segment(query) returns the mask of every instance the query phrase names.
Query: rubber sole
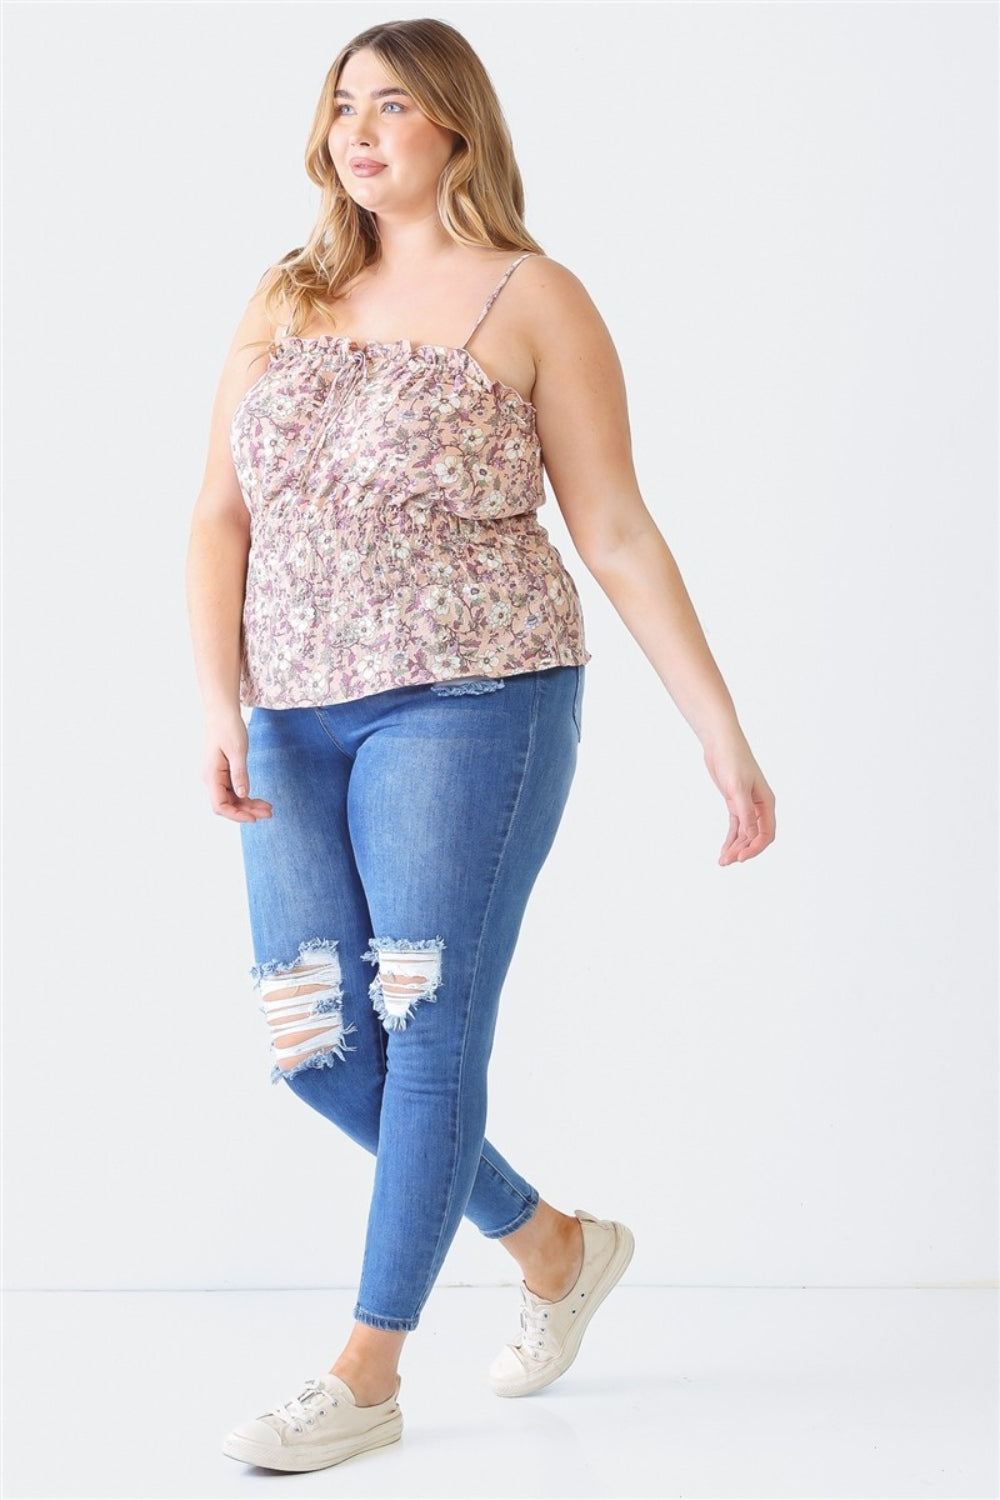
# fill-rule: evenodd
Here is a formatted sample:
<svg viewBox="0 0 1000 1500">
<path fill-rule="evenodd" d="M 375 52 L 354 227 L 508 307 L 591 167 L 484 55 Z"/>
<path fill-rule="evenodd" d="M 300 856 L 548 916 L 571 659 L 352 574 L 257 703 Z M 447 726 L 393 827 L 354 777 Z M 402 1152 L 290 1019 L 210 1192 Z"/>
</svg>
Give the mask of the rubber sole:
<svg viewBox="0 0 1000 1500">
<path fill-rule="evenodd" d="M 333 1466 L 363 1452 L 391 1445 L 402 1437 L 403 1424 L 401 1414 L 366 1433 L 343 1438 L 322 1448 L 309 1451 L 277 1448 L 232 1435 L 225 1439 L 222 1449 L 224 1455 L 242 1462 L 264 1468 L 286 1472 L 306 1472 Z"/>
<path fill-rule="evenodd" d="M 505 1397 L 517 1397 L 532 1394 L 550 1384 L 567 1371 L 577 1357 L 584 1333 L 591 1319 L 603 1301 L 618 1282 L 631 1261 L 634 1251 L 634 1236 L 626 1226 L 615 1221 L 618 1243 L 599 1282 L 592 1293 L 591 1298 L 571 1328 L 561 1355 L 545 1372 L 519 1383 L 492 1384 L 495 1394 Z"/>
</svg>

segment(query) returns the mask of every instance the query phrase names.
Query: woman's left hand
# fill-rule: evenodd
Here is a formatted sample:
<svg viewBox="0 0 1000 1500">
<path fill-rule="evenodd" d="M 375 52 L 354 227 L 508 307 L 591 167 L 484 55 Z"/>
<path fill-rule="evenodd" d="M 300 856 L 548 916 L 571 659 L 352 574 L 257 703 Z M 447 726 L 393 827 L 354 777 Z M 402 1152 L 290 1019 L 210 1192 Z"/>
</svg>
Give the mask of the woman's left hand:
<svg viewBox="0 0 1000 1500">
<path fill-rule="evenodd" d="M 774 841 L 775 833 L 775 797 L 741 732 L 737 731 L 705 745 L 704 757 L 709 773 L 725 799 L 730 815 L 730 825 L 718 862 L 723 866 L 752 859 Z"/>
</svg>

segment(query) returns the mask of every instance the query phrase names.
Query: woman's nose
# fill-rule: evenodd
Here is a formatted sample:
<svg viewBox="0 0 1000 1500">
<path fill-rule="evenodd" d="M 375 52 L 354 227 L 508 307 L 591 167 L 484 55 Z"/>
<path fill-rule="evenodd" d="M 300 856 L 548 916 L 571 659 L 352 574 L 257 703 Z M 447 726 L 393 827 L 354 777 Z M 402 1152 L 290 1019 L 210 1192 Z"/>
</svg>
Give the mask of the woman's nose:
<svg viewBox="0 0 1000 1500">
<path fill-rule="evenodd" d="M 370 117 L 358 115 L 354 121 L 354 130 L 349 133 L 349 139 L 352 146 L 363 146 L 372 147 L 376 133 Z"/>
</svg>

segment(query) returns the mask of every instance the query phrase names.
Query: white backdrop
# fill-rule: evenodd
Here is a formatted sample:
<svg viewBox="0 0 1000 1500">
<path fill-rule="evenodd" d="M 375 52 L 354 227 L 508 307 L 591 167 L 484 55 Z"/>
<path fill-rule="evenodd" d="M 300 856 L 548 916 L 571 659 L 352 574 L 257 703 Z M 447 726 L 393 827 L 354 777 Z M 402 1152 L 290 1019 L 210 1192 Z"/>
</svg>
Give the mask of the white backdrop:
<svg viewBox="0 0 1000 1500">
<path fill-rule="evenodd" d="M 199 776 L 202 727 L 183 602 L 183 560 L 221 362 L 245 302 L 266 266 L 305 237 L 319 200 L 301 160 L 324 71 L 343 42 L 373 21 L 432 13 L 459 26 L 481 53 L 508 113 L 537 239 L 585 282 L 611 329 L 625 366 L 643 496 L 673 549 L 754 751 L 777 795 L 777 843 L 745 867 L 716 865 L 728 819 L 693 734 L 578 556 L 552 498 L 541 515 L 582 591 L 590 650 L 579 771 L 557 842 L 536 887 L 504 994 L 491 1075 L 490 1138 L 554 1203 L 626 1219 L 637 1234 L 632 1284 L 976 1286 L 995 1276 L 997 1203 L 995 529 L 996 442 L 996 8 L 986 4 L 496 4 L 17 4 L 6 6 L 6 367 L 7 685 L 6 1282 L 13 1287 L 296 1287 L 356 1285 L 373 1162 L 267 1075 L 266 1036 L 246 972 L 252 961 L 236 826 L 212 817 Z M 515 1280 L 514 1262 L 463 1223 L 441 1283 Z"/>
</svg>

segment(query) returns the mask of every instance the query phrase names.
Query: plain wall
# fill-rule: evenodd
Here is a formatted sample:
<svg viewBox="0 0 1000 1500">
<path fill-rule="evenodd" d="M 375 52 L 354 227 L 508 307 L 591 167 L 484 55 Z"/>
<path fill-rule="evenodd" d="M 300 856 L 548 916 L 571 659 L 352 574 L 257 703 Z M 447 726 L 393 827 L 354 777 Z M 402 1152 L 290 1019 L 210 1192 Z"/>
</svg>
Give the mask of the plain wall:
<svg viewBox="0 0 1000 1500">
<path fill-rule="evenodd" d="M 502 98 L 526 185 L 528 225 L 549 254 L 581 276 L 611 330 L 625 367 L 639 485 L 680 567 L 750 743 L 777 796 L 777 842 L 748 865 L 717 866 L 729 818 L 694 735 L 572 546 L 553 498 L 541 514 L 583 596 L 590 650 L 578 775 L 556 843 L 535 889 L 503 996 L 491 1075 L 490 1138 L 556 1205 L 625 1219 L 636 1231 L 633 1284 L 980 1286 L 995 1275 L 997 1250 L 996 769 L 997 9 L 979 4 L 508 4 L 13 4 L 6 6 L 6 741 L 5 1264 L 11 1287 L 352 1287 L 359 1271 L 373 1160 L 268 1077 L 267 1042 L 247 973 L 251 958 L 237 826 L 212 816 L 200 778 L 202 725 L 183 603 L 183 562 L 216 384 L 233 329 L 264 268 L 305 237 L 319 201 L 301 160 L 322 78 L 341 44 L 374 21 L 432 13 L 458 26 L 481 53 Z M 516 1280 L 514 1261 L 463 1223 L 441 1283 Z"/>
</svg>

